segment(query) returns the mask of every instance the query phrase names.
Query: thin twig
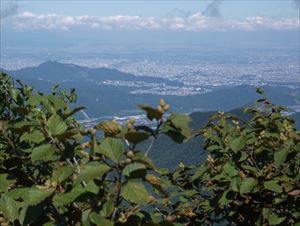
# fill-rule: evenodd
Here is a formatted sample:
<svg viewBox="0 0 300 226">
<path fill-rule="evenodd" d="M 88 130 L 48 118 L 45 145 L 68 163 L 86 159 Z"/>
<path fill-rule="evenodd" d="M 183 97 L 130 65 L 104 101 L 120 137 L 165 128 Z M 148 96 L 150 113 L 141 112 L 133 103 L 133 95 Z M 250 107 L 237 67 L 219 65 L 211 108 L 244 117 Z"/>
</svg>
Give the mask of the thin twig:
<svg viewBox="0 0 300 226">
<path fill-rule="evenodd" d="M 155 139 L 156 138 L 152 137 L 152 140 L 148 148 L 145 153 L 146 158 L 147 157 L 154 143 Z"/>
</svg>

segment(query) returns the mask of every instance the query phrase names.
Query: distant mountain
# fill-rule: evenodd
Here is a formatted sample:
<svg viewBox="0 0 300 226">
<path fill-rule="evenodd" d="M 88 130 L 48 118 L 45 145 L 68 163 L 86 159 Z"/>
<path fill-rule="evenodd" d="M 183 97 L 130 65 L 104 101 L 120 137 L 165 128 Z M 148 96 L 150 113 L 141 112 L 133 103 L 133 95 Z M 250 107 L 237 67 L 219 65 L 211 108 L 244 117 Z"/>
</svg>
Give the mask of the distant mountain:
<svg viewBox="0 0 300 226">
<path fill-rule="evenodd" d="M 30 67 L 12 71 L 15 76 L 20 76 L 33 79 L 42 79 L 48 81 L 56 82 L 60 83 L 68 81 L 79 81 L 83 80 L 86 81 L 101 82 L 107 80 L 137 81 L 147 82 L 151 82 L 164 83 L 171 85 L 179 85 L 182 83 L 167 80 L 162 78 L 142 76 L 137 76 L 119 71 L 115 69 L 105 68 L 89 68 L 80 66 L 73 64 L 69 64 L 52 61 L 47 61 L 36 67 Z"/>
<path fill-rule="evenodd" d="M 290 116 L 295 120 L 295 128 L 298 130 L 300 130 L 300 112 L 297 112 L 294 114 Z"/>
<path fill-rule="evenodd" d="M 38 90 L 45 92 L 51 91 L 52 85 L 57 83 L 61 84 L 62 89 L 76 88 L 78 96 L 78 101 L 77 105 L 86 106 L 89 117 L 95 117 L 111 115 L 118 115 L 123 112 L 132 111 L 127 114 L 137 114 L 137 112 L 132 112 L 138 104 L 144 103 L 156 106 L 160 98 L 164 98 L 172 106 L 172 110 L 183 112 L 193 112 L 200 108 L 206 111 L 211 110 L 221 110 L 225 111 L 251 104 L 260 96 L 255 93 L 255 88 L 251 86 L 245 85 L 234 87 L 229 87 L 224 84 L 225 86 L 208 93 L 186 96 L 163 95 L 149 94 L 132 94 L 131 92 L 137 89 L 138 84 L 142 84 L 138 89 L 146 88 L 156 83 L 176 87 L 181 87 L 184 85 L 179 82 L 161 78 L 144 76 L 137 76 L 119 71 L 114 69 L 102 68 L 89 68 L 71 64 L 65 64 L 52 61 L 48 61 L 36 67 L 30 67 L 13 71 L 5 71 L 15 78 L 20 79 L 24 82 L 33 86 Z M 299 91 L 284 87 L 278 87 L 266 86 L 264 88 L 268 97 L 275 103 L 287 106 L 292 105 L 296 105 L 299 101 Z M 133 85 L 126 86 L 118 85 L 120 81 L 128 82 Z M 112 81 L 117 85 L 113 85 L 105 83 L 107 80 Z"/>
</svg>

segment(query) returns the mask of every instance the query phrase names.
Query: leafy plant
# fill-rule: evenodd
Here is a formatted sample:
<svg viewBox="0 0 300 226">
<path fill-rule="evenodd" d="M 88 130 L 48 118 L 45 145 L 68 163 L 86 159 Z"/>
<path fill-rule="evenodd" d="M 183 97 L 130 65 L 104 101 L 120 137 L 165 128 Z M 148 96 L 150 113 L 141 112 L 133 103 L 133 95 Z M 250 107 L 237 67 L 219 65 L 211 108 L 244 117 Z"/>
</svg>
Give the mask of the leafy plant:
<svg viewBox="0 0 300 226">
<path fill-rule="evenodd" d="M 220 112 L 212 116 L 207 126 L 200 131 L 198 135 L 203 135 L 205 139 L 204 149 L 209 153 L 205 164 L 195 167 L 188 167 L 182 166 L 171 176 L 172 183 L 180 187 L 180 197 L 188 198 L 192 208 L 191 212 L 201 224 L 210 224 L 214 222 L 220 222 L 232 225 L 298 225 L 300 221 L 300 196 L 300 133 L 293 126 L 293 121 L 290 117 L 283 115 L 283 107 L 273 105 L 264 97 L 256 102 L 256 106 L 252 108 L 246 108 L 245 113 L 250 119 L 246 121 L 233 115 Z M 186 203 L 181 200 L 179 209 Z M 263 91 L 259 88 L 259 92 L 263 95 Z M 187 191 L 189 196 L 185 195 Z"/>
<path fill-rule="evenodd" d="M 246 109 L 247 114 L 251 114 L 252 119 L 244 121 L 234 116 L 220 113 L 212 117 L 207 126 L 197 131 L 191 131 L 189 124 L 190 120 L 187 115 L 172 113 L 166 116 L 165 112 L 171 107 L 162 100 L 156 108 L 145 105 L 138 106 L 146 113 L 149 120 L 157 122 L 155 128 L 137 124 L 133 118 L 122 125 L 115 121 L 103 121 L 91 128 L 84 128 L 73 115 L 84 108 L 70 108 L 70 104 L 76 101 L 75 90 L 60 91 L 58 86 L 53 86 L 53 92 L 48 95 L 40 93 L 2 73 L 0 79 L 0 225 L 71 225 L 130 226 L 141 225 L 146 226 L 169 225 L 181 226 L 186 225 L 211 225 L 217 222 L 245 225 L 283 225 L 299 223 L 299 156 L 300 144 L 299 132 L 292 127 L 293 121 L 281 113 L 283 108 L 270 105 L 267 99 L 260 100 L 255 108 Z M 205 136 L 205 149 L 210 153 L 205 164 L 197 166 L 186 166 L 181 163 L 174 172 L 164 169 L 158 169 L 148 156 L 153 143 L 162 134 L 166 134 L 178 143 L 187 142 L 195 136 Z M 138 144 L 151 138 L 150 146 L 145 150 L 138 150 Z"/>
</svg>

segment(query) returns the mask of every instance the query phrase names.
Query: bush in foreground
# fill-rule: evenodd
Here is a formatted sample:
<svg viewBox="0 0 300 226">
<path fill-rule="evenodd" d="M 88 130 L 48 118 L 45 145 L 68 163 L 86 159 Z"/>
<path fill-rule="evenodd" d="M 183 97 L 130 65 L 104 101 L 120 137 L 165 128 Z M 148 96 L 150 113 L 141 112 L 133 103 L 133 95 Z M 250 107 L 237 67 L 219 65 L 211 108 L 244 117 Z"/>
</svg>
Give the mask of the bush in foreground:
<svg viewBox="0 0 300 226">
<path fill-rule="evenodd" d="M 164 113 L 169 110 L 169 105 L 162 100 L 156 108 L 144 105 L 139 106 L 146 113 L 149 120 L 156 122 L 156 128 L 136 124 L 132 118 L 124 126 L 114 121 L 104 121 L 91 128 L 84 128 L 73 116 L 82 107 L 71 109 L 69 105 L 77 100 L 74 90 L 60 92 L 58 87 L 54 87 L 53 92 L 48 95 L 36 92 L 31 88 L 19 82 L 15 83 L 9 76 L 1 74 L 0 87 L 0 225 L 97 225 L 102 226 L 125 225 L 131 226 L 140 225 L 148 226 L 165 225 L 212 225 L 218 222 L 234 225 L 294 225 L 299 224 L 299 204 L 300 186 L 299 182 L 300 150 L 300 134 L 293 127 L 293 121 L 282 113 L 283 108 L 271 105 L 265 98 L 258 101 L 254 108 L 244 110 L 251 115 L 251 119 L 244 121 L 232 115 L 221 113 L 212 116 L 206 127 L 192 132 L 189 127 L 189 116 L 172 112 L 167 118 Z M 137 150 L 137 144 L 151 138 L 153 142 L 161 134 L 166 134 L 176 142 L 186 142 L 193 137 L 202 135 L 205 139 L 205 148 L 210 154 L 203 165 L 195 166 L 185 166 L 181 163 L 173 173 L 165 169 L 158 169 L 147 156 L 149 150 Z"/>
</svg>

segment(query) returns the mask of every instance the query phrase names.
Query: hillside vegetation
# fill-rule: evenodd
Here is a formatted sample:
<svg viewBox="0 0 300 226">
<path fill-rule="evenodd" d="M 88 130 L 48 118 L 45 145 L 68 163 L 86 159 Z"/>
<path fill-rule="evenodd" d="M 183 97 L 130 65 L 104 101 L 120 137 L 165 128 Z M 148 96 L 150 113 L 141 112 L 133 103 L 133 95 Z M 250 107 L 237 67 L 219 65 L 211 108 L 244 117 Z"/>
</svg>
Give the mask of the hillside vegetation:
<svg viewBox="0 0 300 226">
<path fill-rule="evenodd" d="M 300 225 L 300 133 L 294 126 L 293 119 L 283 114 L 284 108 L 270 103 L 261 89 L 256 89 L 262 98 L 255 103 L 254 107 L 243 109 L 247 117 L 221 112 L 210 116 L 207 124 L 203 128 L 189 127 L 190 117 L 184 114 L 172 113 L 166 117 L 164 113 L 171 107 L 161 99 L 157 108 L 140 104 L 139 109 L 144 110 L 149 120 L 156 122 L 156 128 L 151 128 L 144 125 L 137 125 L 132 118 L 122 125 L 115 121 L 104 121 L 91 128 L 84 128 L 73 116 L 83 107 L 69 108 L 76 100 L 75 90 L 63 91 L 56 85 L 50 94 L 40 93 L 2 73 L 0 79 L 0 225 L 42 225 L 46 226 L 55 225 L 140 226 L 190 226 L 223 224 L 227 225 Z M 175 144 L 188 143 L 192 140 L 203 139 L 203 148 L 209 156 L 202 164 L 189 166 L 181 163 L 175 170 L 157 168 L 148 156 L 152 145 L 161 136 L 168 136 Z M 149 147 L 139 145 L 149 139 Z M 161 146 L 162 158 L 169 158 L 162 153 L 166 147 Z M 198 156 L 192 158 L 201 158 L 201 151 Z"/>
</svg>

